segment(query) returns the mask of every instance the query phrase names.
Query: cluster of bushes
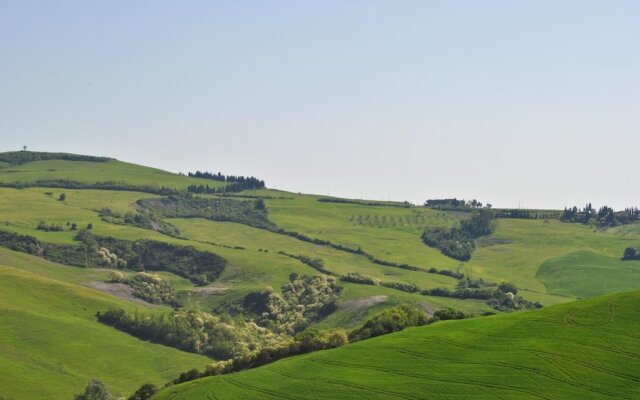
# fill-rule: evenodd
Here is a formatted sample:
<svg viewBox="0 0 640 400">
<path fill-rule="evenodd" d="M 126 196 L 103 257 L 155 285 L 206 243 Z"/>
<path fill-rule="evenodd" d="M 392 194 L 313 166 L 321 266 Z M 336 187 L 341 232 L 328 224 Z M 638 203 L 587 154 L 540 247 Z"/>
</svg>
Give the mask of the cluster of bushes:
<svg viewBox="0 0 640 400">
<path fill-rule="evenodd" d="M 61 225 L 57 224 L 48 224 L 44 221 L 39 221 L 36 227 L 37 230 L 39 230 L 47 232 L 54 232 L 63 231 L 64 229 Z M 77 230 L 77 225 L 76 228 Z"/>
<path fill-rule="evenodd" d="M 340 277 L 341 281 L 359 284 L 372 285 L 378 286 L 381 283 L 377 280 L 368 276 L 362 275 L 358 273 L 348 273 L 348 274 Z"/>
<path fill-rule="evenodd" d="M 504 311 L 538 308 L 543 306 L 538 302 L 530 302 L 517 295 L 519 289 L 511 283 L 504 282 L 496 287 L 488 287 L 483 281 L 479 280 L 466 285 L 460 285 L 455 289 L 441 288 L 427 289 L 422 291 L 423 295 L 437 296 L 464 299 L 472 299 L 485 300 L 488 305 L 497 310 Z"/>
<path fill-rule="evenodd" d="M 71 265 L 85 267 L 92 266 L 98 266 L 98 257 L 94 254 L 90 254 L 84 246 L 55 244 L 42 242 L 33 236 L 22 235 L 12 232 L 0 231 L 0 245 L 9 249 L 41 257 L 51 261 Z"/>
<path fill-rule="evenodd" d="M 284 251 L 279 251 L 278 254 L 284 255 L 298 260 L 304 264 L 310 267 L 315 269 L 320 272 L 329 275 L 336 276 L 336 274 L 329 270 L 324 267 L 324 261 L 319 258 L 313 258 L 303 255 L 296 255 L 288 253 Z"/>
<path fill-rule="evenodd" d="M 627 247 L 629 248 L 626 248 L 623 254 L 622 260 L 640 260 L 640 253 L 636 248 L 632 247 Z"/>
<path fill-rule="evenodd" d="M 0 162 L 5 162 L 14 165 L 37 161 L 56 160 L 76 161 L 95 162 L 106 162 L 113 159 L 105 157 L 100 157 L 62 153 L 41 152 L 21 151 L 15 151 L 13 152 L 5 152 L 0 154 Z"/>
<path fill-rule="evenodd" d="M 455 209 L 453 210 L 462 209 L 475 209 L 482 208 L 483 204 L 475 199 L 468 201 L 463 199 L 459 200 L 456 198 L 451 199 L 429 199 L 425 201 L 424 206 L 426 207 L 444 210 Z M 491 209 L 491 204 L 487 204 L 486 207 Z"/>
<path fill-rule="evenodd" d="M 350 204 L 354 204 L 368 206 L 379 206 L 396 207 L 407 208 L 411 207 L 411 203 L 405 201 L 401 203 L 397 202 L 387 202 L 367 201 L 350 199 L 340 198 L 326 197 L 322 197 L 317 199 L 318 202 L 333 203 Z"/>
<path fill-rule="evenodd" d="M 175 307 L 182 306 L 176 297 L 176 293 L 174 289 L 170 284 L 168 280 L 156 274 L 151 274 L 144 272 L 139 272 L 131 277 L 129 277 L 119 271 L 112 271 L 110 281 L 116 283 L 123 283 L 129 285 L 133 290 L 133 295 L 151 303 L 165 303 Z"/>
<path fill-rule="evenodd" d="M 258 189 L 264 187 L 264 185 L 261 187 L 253 187 L 249 184 L 237 183 L 233 183 L 220 187 L 212 188 L 208 185 L 189 185 L 187 188 L 187 192 L 191 193 L 200 194 L 217 194 L 238 192 L 251 189 Z"/>
<path fill-rule="evenodd" d="M 370 319 L 361 327 L 354 330 L 348 334 L 341 330 L 329 332 L 310 330 L 300 333 L 291 338 L 271 347 L 264 347 L 259 351 L 229 360 L 217 362 L 206 367 L 205 371 L 201 372 L 195 369 L 182 373 L 172 384 L 177 384 L 208 376 L 227 374 L 251 368 L 255 368 L 290 356 L 339 347 L 348 343 L 403 330 L 408 327 L 425 325 L 439 320 L 468 318 L 470 315 L 451 309 L 437 311 L 431 319 L 423 310 L 407 304 L 386 310 Z"/>
<path fill-rule="evenodd" d="M 228 185 L 236 188 L 232 191 L 238 191 L 252 189 L 260 189 L 265 187 L 265 181 L 252 176 L 250 177 L 230 175 L 224 175 L 219 172 L 217 174 L 209 172 L 203 172 L 197 171 L 194 173 L 189 172 L 187 176 L 192 177 L 231 183 L 233 185 Z"/>
<path fill-rule="evenodd" d="M 215 280 L 225 268 L 227 263 L 225 259 L 213 253 L 197 250 L 192 247 L 177 246 L 166 243 L 149 240 L 129 241 L 96 235 L 87 230 L 80 230 L 76 236 L 77 245 L 67 245 L 41 242 L 35 237 L 23 235 L 12 232 L 0 231 L 0 245 L 10 249 L 42 257 L 51 261 L 69 265 L 84 267 L 107 267 L 122 268 L 126 267 L 138 271 L 167 271 L 186 278 L 199 285 L 205 285 Z"/>
<path fill-rule="evenodd" d="M 85 388 L 84 392 L 80 394 L 76 394 L 73 398 L 73 400 L 123 400 L 126 398 L 121 395 L 112 393 L 103 382 L 97 379 L 91 379 Z M 149 400 L 159 391 L 158 387 L 150 383 L 146 383 L 136 390 L 136 392 L 125 399 L 129 400 Z M 0 400 L 4 399 L 0 397 Z"/>
<path fill-rule="evenodd" d="M 267 218 L 267 211 L 264 207 L 264 203 L 259 201 L 246 201 L 227 198 L 204 198 L 187 195 L 175 195 L 164 198 L 144 199 L 137 200 L 137 205 L 141 208 L 145 210 L 151 211 L 162 217 L 175 218 L 202 218 L 217 221 L 235 222 L 259 228 L 273 230 L 276 228 Z"/>
<path fill-rule="evenodd" d="M 91 379 L 85 388 L 84 392 L 80 394 L 76 394 L 73 398 L 73 400 L 118 400 L 124 398 L 121 396 L 113 393 L 108 389 L 104 383 L 97 379 Z"/>
<path fill-rule="evenodd" d="M 422 238 L 423 242 L 429 246 L 438 248 L 442 253 L 457 260 L 466 261 L 470 259 L 475 247 L 474 239 L 486 235 L 493 233 L 495 229 L 494 211 L 487 209 L 483 209 L 474 214 L 470 219 L 461 221 L 460 227 L 446 228 L 426 228 L 423 233 Z"/>
<path fill-rule="evenodd" d="M 199 285 L 205 285 L 217 279 L 226 266 L 226 260 L 218 255 L 208 252 L 197 250 L 190 246 L 178 246 L 158 241 L 146 240 L 130 241 L 95 235 L 87 231 L 80 231 L 76 238 L 88 249 L 88 253 L 96 253 L 103 248 L 125 260 L 127 268 L 137 271 L 167 271 L 186 278 Z M 99 266 L 103 261 L 99 259 Z"/>
<path fill-rule="evenodd" d="M 559 216 L 558 212 L 532 212 L 528 210 L 520 209 L 504 209 L 498 210 L 494 210 L 495 218 L 499 218 L 522 219 L 544 219 L 546 220 L 556 218 Z"/>
<path fill-rule="evenodd" d="M 56 232 L 63 231 L 66 229 L 62 225 L 58 224 L 48 224 L 44 221 L 39 221 L 35 229 L 47 232 Z M 67 222 L 66 227 L 71 231 L 78 231 L 78 224 L 74 222 Z M 86 229 L 92 229 L 92 224 L 88 224 Z"/>
<path fill-rule="evenodd" d="M 410 326 L 419 326 L 426 325 L 429 321 L 429 317 L 424 311 L 419 309 L 414 306 L 406 305 L 402 305 L 384 311 L 365 322 L 363 326 L 352 331 L 349 335 L 349 340 L 354 341 L 361 340 L 402 330 Z"/>
<path fill-rule="evenodd" d="M 123 191 L 132 191 L 141 192 L 159 195 L 170 195 L 180 193 L 177 189 L 147 185 L 132 185 L 125 182 L 111 181 L 107 181 L 91 183 L 77 181 L 65 179 L 42 179 L 30 182 L 0 182 L 0 187 L 6 187 L 19 189 L 33 187 L 45 187 L 71 189 L 91 189 L 100 190 Z"/>
<path fill-rule="evenodd" d="M 146 210 L 135 212 L 129 212 L 122 214 L 106 208 L 102 208 L 99 212 L 101 219 L 106 222 L 122 225 L 126 225 L 140 227 L 140 228 L 153 230 L 172 237 L 182 237 L 179 229 L 157 217 L 154 213 Z"/>
<path fill-rule="evenodd" d="M 239 322 L 221 318 L 208 313 L 192 310 L 178 310 L 169 314 L 131 313 L 121 309 L 111 309 L 102 313 L 98 312 L 96 316 L 100 322 L 130 334 L 139 338 L 173 347 L 186 351 L 209 356 L 221 360 L 225 360 L 246 355 L 262 348 L 274 346 L 282 340 L 280 336 L 251 322 Z"/>
<path fill-rule="evenodd" d="M 101 265 L 110 268 L 126 268 L 127 262 L 125 259 L 121 258 L 116 254 L 111 252 L 107 247 L 101 247 L 96 250 L 96 253 L 99 257 L 101 261 Z"/>
<path fill-rule="evenodd" d="M 598 210 L 594 209 L 591 203 L 588 203 L 582 210 L 577 207 L 565 208 L 560 218 L 561 222 L 590 224 L 594 224 L 601 228 L 618 226 L 640 220 L 640 210 L 635 207 L 626 208 L 624 211 L 616 211 L 607 206 L 601 206 Z"/>
<path fill-rule="evenodd" d="M 231 373 L 268 364 L 283 358 L 307 353 L 315 351 L 339 347 L 348 343 L 348 337 L 346 333 L 342 331 L 324 332 L 312 330 L 308 330 L 281 342 L 276 345 L 262 348 L 258 351 L 247 354 L 230 360 L 222 361 L 208 365 L 203 372 L 194 369 L 184 372 L 176 379 L 172 383 L 177 384 L 209 376 L 228 374 Z"/>
<path fill-rule="evenodd" d="M 381 282 L 381 286 L 382 286 L 402 291 L 409 293 L 414 293 L 419 291 L 420 290 L 415 284 L 411 284 L 399 282 Z"/>
<path fill-rule="evenodd" d="M 269 288 L 260 293 L 251 293 L 245 296 L 243 303 L 244 309 L 256 316 L 256 322 L 261 326 L 266 327 L 275 332 L 293 334 L 302 331 L 311 323 L 319 320 L 337 309 L 337 302 L 341 287 L 337 285 L 336 279 L 331 276 L 303 276 L 293 273 L 290 277 L 290 282 L 282 286 L 280 294 Z"/>
</svg>

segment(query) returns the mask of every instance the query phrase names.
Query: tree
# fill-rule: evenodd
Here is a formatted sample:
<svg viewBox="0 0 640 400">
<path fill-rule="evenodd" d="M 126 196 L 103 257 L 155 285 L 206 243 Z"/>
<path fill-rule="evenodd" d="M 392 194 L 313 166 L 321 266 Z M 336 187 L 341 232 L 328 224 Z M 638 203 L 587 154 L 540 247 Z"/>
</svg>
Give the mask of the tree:
<svg viewBox="0 0 640 400">
<path fill-rule="evenodd" d="M 84 394 L 79 394 L 74 397 L 74 400 L 117 400 L 117 396 L 113 395 L 107 388 L 104 383 L 97 379 L 91 379 L 85 389 Z"/>
<path fill-rule="evenodd" d="M 515 296 L 518 292 L 518 288 L 514 285 L 510 283 L 506 282 L 502 282 L 499 286 L 497 290 L 502 293 L 506 293 L 510 292 L 514 294 Z"/>
<path fill-rule="evenodd" d="M 629 247 L 625 249 L 623 257 L 623 260 L 631 260 L 636 259 L 638 254 L 636 249 L 632 247 Z"/>
<path fill-rule="evenodd" d="M 60 201 L 65 201 L 66 197 L 65 193 L 61 193 L 58 199 Z"/>
<path fill-rule="evenodd" d="M 87 230 L 92 230 L 93 226 L 92 223 L 89 223 L 86 227 Z"/>
<path fill-rule="evenodd" d="M 77 225 L 76 223 L 72 223 L 71 226 L 70 230 L 71 229 L 73 231 L 77 230 Z"/>
<path fill-rule="evenodd" d="M 139 388 L 133 395 L 128 398 L 128 400 L 146 400 L 150 399 L 154 394 L 158 392 L 158 388 L 154 385 L 149 383 L 146 383 Z"/>
</svg>

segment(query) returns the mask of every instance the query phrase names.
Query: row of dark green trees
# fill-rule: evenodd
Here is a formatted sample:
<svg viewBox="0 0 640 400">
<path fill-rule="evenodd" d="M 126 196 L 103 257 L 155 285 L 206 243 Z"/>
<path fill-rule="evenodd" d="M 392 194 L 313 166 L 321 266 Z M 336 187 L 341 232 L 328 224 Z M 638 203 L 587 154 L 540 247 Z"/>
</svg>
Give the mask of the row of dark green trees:
<svg viewBox="0 0 640 400">
<path fill-rule="evenodd" d="M 640 221 L 640 210 L 636 207 L 629 207 L 622 211 L 616 211 L 612 208 L 605 205 L 597 209 L 594 208 L 590 202 L 584 208 L 580 209 L 575 206 L 571 208 L 565 208 L 560 218 L 562 222 L 589 224 L 593 223 L 600 227 L 610 227 L 628 224 L 635 221 Z"/>
</svg>

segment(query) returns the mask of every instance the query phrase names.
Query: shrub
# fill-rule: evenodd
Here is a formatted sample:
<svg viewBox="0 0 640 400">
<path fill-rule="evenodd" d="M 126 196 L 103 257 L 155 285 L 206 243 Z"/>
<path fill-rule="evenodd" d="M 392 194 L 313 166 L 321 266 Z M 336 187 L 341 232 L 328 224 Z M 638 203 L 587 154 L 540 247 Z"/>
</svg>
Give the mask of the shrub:
<svg viewBox="0 0 640 400">
<path fill-rule="evenodd" d="M 92 379 L 88 384 L 85 389 L 84 393 L 75 395 L 73 400 L 116 400 L 120 397 L 111 393 L 107 388 L 101 381 L 96 379 Z"/>
<path fill-rule="evenodd" d="M 268 288 L 261 293 L 251 293 L 246 296 L 243 303 L 247 310 L 255 315 L 257 323 L 276 332 L 292 334 L 302 331 L 310 323 L 318 320 L 329 314 L 335 310 L 341 287 L 337 285 L 335 278 L 330 276 L 300 276 L 296 274 L 292 274 L 289 282 L 282 287 L 282 295 Z"/>
<path fill-rule="evenodd" d="M 362 275 L 358 273 L 348 273 L 347 275 L 340 277 L 341 282 L 342 281 L 360 284 L 373 285 L 379 285 L 379 281 L 370 277 Z"/>
<path fill-rule="evenodd" d="M 636 249 L 632 247 L 627 247 L 629 248 L 626 248 L 623 255 L 622 260 L 631 260 L 640 259 L 640 255 Z"/>
<path fill-rule="evenodd" d="M 203 218 L 218 221 L 224 221 L 240 223 L 259 228 L 273 230 L 276 226 L 267 220 L 267 209 L 256 209 L 254 202 L 224 198 L 207 198 L 195 197 L 191 195 L 183 195 L 181 196 L 173 195 L 165 198 L 143 199 L 137 201 L 137 205 L 146 210 L 151 211 L 162 217 L 177 218 Z"/>
<path fill-rule="evenodd" d="M 159 391 L 158 387 L 150 383 L 146 383 L 141 386 L 134 394 L 130 396 L 127 400 L 147 400 L 151 399 L 153 395 Z"/>
<path fill-rule="evenodd" d="M 399 331 L 411 326 L 417 326 L 426 325 L 429 320 L 428 315 L 422 310 L 414 306 L 404 304 L 395 308 L 388 309 L 370 319 L 361 327 L 356 329 L 349 334 L 349 340 L 354 341 L 361 340 L 390 333 Z"/>
<path fill-rule="evenodd" d="M 101 219 L 106 222 L 122 225 L 136 226 L 144 229 L 148 229 L 156 231 L 172 237 L 181 237 L 180 231 L 174 226 L 166 222 L 159 218 L 153 213 L 149 211 L 137 211 L 136 213 L 130 212 L 122 215 L 107 208 L 103 208 L 99 212 Z"/>
<path fill-rule="evenodd" d="M 158 275 L 144 272 L 139 272 L 125 282 L 134 289 L 134 295 L 150 303 L 166 303 L 175 306 L 179 306 L 176 297 L 175 291 L 168 281 L 164 278 Z"/>
<path fill-rule="evenodd" d="M 457 260 L 466 261 L 470 259 L 475 247 L 474 239 L 486 235 L 493 233 L 495 229 L 495 223 L 493 210 L 487 209 L 483 209 L 475 213 L 470 219 L 462 221 L 459 227 L 454 227 L 449 229 L 443 228 L 426 228 L 423 233 L 422 238 L 423 242 L 428 245 L 440 249 L 442 253 Z"/>
<path fill-rule="evenodd" d="M 280 336 L 251 322 L 234 323 L 208 313 L 192 310 L 183 310 L 175 311 L 169 314 L 157 314 L 129 313 L 122 309 L 112 309 L 96 315 L 99 322 L 109 325 L 128 333 L 141 339 L 159 343 L 186 351 L 205 355 L 223 360 L 245 355 L 267 346 L 272 346 L 282 340 Z"/>
<path fill-rule="evenodd" d="M 411 284 L 399 282 L 381 282 L 380 285 L 386 287 L 410 293 L 414 293 L 419 291 L 420 290 L 415 284 Z"/>
</svg>

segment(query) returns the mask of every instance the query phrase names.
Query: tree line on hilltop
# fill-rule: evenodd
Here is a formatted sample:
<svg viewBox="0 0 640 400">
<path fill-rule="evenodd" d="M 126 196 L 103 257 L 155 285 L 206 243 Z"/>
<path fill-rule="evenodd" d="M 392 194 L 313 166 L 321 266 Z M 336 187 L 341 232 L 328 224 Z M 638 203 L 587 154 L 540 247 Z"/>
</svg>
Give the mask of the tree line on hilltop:
<svg viewBox="0 0 640 400">
<path fill-rule="evenodd" d="M 223 188 L 211 188 L 207 185 L 191 185 L 188 187 L 188 191 L 194 193 L 209 193 L 207 194 L 233 191 L 237 191 L 257 189 L 261 189 L 265 187 L 265 181 L 252 176 L 249 177 L 232 175 L 224 175 L 220 172 L 216 173 L 196 171 L 196 173 L 188 172 L 189 177 L 212 180 L 222 182 L 231 183 Z"/>
<path fill-rule="evenodd" d="M 580 209 L 575 206 L 571 208 L 565 207 L 560 219 L 563 222 L 571 223 L 594 224 L 600 227 L 613 227 L 630 223 L 636 221 L 640 221 L 640 210 L 636 207 L 629 207 L 622 211 L 616 211 L 612 208 L 605 205 L 596 210 L 589 202 L 584 208 Z"/>
</svg>

